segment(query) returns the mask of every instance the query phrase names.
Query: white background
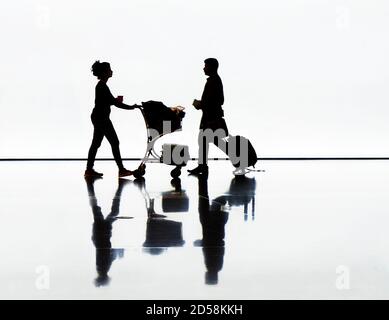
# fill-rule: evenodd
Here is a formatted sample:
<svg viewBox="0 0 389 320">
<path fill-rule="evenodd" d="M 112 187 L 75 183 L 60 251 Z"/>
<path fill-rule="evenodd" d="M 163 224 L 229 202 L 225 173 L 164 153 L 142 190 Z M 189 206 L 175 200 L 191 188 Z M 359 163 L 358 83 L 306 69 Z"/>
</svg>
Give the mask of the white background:
<svg viewBox="0 0 389 320">
<path fill-rule="evenodd" d="M 124 95 L 125 102 L 131 104 L 149 100 L 160 100 L 169 106 L 182 105 L 188 108 L 183 125 L 184 131 L 164 138 L 166 142 L 179 142 L 190 146 L 191 156 L 197 156 L 197 130 L 201 114 L 190 106 L 193 98 L 200 98 L 206 78 L 202 71 L 204 58 L 218 57 L 225 93 L 225 115 L 231 133 L 244 135 L 251 140 L 260 157 L 325 156 L 388 156 L 389 139 L 388 110 L 389 51 L 388 30 L 389 3 L 385 1 L 294 0 L 250 1 L 205 0 L 59 1 L 31 1 L 15 0 L 0 3 L 1 61 L 0 94 L 0 157 L 86 157 L 92 134 L 89 116 L 93 107 L 95 79 L 90 72 L 91 65 L 97 59 L 110 62 L 115 76 L 107 83 L 114 95 Z M 139 111 L 124 111 L 113 107 L 111 118 L 118 132 L 124 157 L 140 157 L 146 145 L 146 130 Z M 109 145 L 105 141 L 97 156 L 111 156 Z M 210 155 L 221 155 L 214 147 Z"/>
</svg>

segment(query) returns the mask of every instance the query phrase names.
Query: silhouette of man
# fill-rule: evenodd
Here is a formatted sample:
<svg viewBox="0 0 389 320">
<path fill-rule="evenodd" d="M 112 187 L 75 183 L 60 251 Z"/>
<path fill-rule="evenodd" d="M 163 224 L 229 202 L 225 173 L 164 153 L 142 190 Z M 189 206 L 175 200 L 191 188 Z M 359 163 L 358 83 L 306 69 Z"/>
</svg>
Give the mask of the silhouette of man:
<svg viewBox="0 0 389 320">
<path fill-rule="evenodd" d="M 208 174 L 207 160 L 208 156 L 209 142 L 212 142 L 224 151 L 226 150 L 226 142 L 221 140 L 229 135 L 226 123 L 224 119 L 224 112 L 222 108 L 224 101 L 223 85 L 218 73 L 219 62 L 214 58 L 209 58 L 204 61 L 204 73 L 208 76 L 201 99 L 202 100 L 194 100 L 193 105 L 195 108 L 202 111 L 202 116 L 200 124 L 200 131 L 198 139 L 199 149 L 199 155 L 198 166 L 194 169 L 187 171 L 191 174 L 197 175 L 202 174 Z"/>
</svg>

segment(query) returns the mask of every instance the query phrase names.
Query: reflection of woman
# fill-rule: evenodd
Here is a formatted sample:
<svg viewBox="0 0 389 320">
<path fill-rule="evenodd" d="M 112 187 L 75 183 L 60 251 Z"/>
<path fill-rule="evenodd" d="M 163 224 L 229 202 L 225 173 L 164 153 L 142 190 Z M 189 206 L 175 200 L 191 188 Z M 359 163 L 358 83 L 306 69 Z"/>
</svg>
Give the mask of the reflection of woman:
<svg viewBox="0 0 389 320">
<path fill-rule="evenodd" d="M 119 140 L 109 116 L 111 111 L 111 105 L 114 105 L 119 108 L 128 110 L 133 109 L 138 105 L 129 106 L 122 102 L 123 98 L 121 97 L 114 98 L 107 85 L 107 81 L 112 75 L 112 71 L 109 63 L 96 61 L 92 66 L 92 72 L 99 80 L 95 89 L 95 106 L 92 113 L 91 118 L 94 128 L 93 139 L 89 150 L 87 166 L 85 173 L 86 177 L 95 176 L 102 176 L 103 174 L 95 171 L 93 168 L 97 151 L 104 137 L 106 137 L 110 144 L 115 161 L 119 169 L 119 177 L 132 175 L 132 171 L 125 169 L 123 165 L 119 147 Z"/>
<path fill-rule="evenodd" d="M 96 287 L 97 286 L 107 285 L 110 280 L 108 273 L 114 260 L 123 257 L 124 253 L 124 250 L 120 248 L 112 248 L 111 240 L 112 234 L 113 224 L 116 220 L 119 214 L 120 202 L 123 189 L 126 184 L 131 182 L 129 180 L 119 179 L 118 187 L 112 202 L 111 211 L 105 218 L 101 209 L 102 208 L 98 205 L 94 187 L 94 181 L 100 178 L 95 176 L 96 177 L 89 177 L 85 178 L 87 187 L 90 205 L 92 209 L 94 222 L 92 232 L 92 240 L 96 248 L 96 268 L 98 276 L 95 280 Z"/>
</svg>

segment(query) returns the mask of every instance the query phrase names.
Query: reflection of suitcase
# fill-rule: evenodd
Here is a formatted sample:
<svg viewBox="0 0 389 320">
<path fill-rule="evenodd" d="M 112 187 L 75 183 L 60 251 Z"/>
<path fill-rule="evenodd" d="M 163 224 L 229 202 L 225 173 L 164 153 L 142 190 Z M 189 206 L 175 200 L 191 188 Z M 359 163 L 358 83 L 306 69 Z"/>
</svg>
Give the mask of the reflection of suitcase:
<svg viewBox="0 0 389 320">
<path fill-rule="evenodd" d="M 164 192 L 162 195 L 162 206 L 163 212 L 187 212 L 189 208 L 189 199 L 185 193 L 178 193 L 173 191 L 171 192 Z"/>
<path fill-rule="evenodd" d="M 182 223 L 180 222 L 163 219 L 149 219 L 147 223 L 146 235 L 146 239 L 144 243 L 143 242 L 143 247 L 172 247 L 183 246 L 184 242 L 182 235 Z"/>
<path fill-rule="evenodd" d="M 244 168 L 256 165 L 257 159 L 257 155 L 255 150 L 251 143 L 247 138 L 238 135 L 236 136 L 230 136 L 228 142 L 228 154 L 231 161 L 234 167 L 239 168 Z"/>
<path fill-rule="evenodd" d="M 161 159 L 164 164 L 170 165 L 181 166 L 185 166 L 189 160 L 190 159 L 188 146 L 184 145 L 172 144 L 163 144 L 162 149 L 162 155 Z"/>
</svg>

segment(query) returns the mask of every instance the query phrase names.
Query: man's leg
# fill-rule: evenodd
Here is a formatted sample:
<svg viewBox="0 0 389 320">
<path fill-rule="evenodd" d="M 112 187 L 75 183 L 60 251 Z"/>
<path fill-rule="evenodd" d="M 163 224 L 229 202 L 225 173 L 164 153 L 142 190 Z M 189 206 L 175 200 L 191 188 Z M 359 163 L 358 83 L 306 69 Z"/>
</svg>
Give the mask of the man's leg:
<svg viewBox="0 0 389 320">
<path fill-rule="evenodd" d="M 199 154 L 198 159 L 198 163 L 200 166 L 203 165 L 207 166 L 209 147 L 209 142 L 207 137 L 205 133 L 204 135 L 204 131 L 200 131 L 198 138 Z"/>
<path fill-rule="evenodd" d="M 228 155 L 228 143 L 225 138 L 229 135 L 227 126 L 224 118 L 219 119 L 219 124 L 216 129 L 206 128 L 204 130 L 200 131 L 198 143 L 199 145 L 199 165 L 203 164 L 207 165 L 208 156 L 209 148 L 209 143 L 211 142 L 220 149 L 226 154 Z"/>
<path fill-rule="evenodd" d="M 213 142 L 213 144 L 219 148 L 221 150 L 228 156 L 228 141 L 226 141 L 226 137 L 219 136 L 215 136 Z"/>
<path fill-rule="evenodd" d="M 199 149 L 198 154 L 198 166 L 192 170 L 188 170 L 189 173 L 195 175 L 203 174 L 207 174 L 208 172 L 207 160 L 208 160 L 209 141 L 210 137 L 209 133 L 210 129 L 204 130 L 201 129 L 198 136 L 198 145 Z"/>
<path fill-rule="evenodd" d="M 228 142 L 224 139 L 227 137 L 223 129 L 219 129 L 215 130 L 208 129 L 200 132 L 198 140 L 199 148 L 199 165 L 203 165 L 207 166 L 208 157 L 209 151 L 209 143 L 211 142 L 226 154 L 228 155 Z"/>
</svg>

